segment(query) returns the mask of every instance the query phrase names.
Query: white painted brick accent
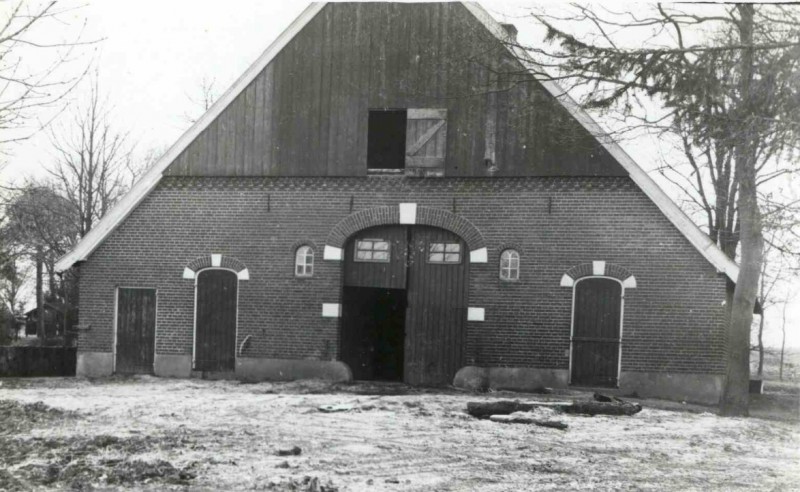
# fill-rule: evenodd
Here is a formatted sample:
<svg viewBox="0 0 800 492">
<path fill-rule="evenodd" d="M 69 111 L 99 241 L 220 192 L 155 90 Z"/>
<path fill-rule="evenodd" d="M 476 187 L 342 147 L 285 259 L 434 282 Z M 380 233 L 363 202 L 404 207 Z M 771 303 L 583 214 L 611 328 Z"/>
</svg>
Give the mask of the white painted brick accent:
<svg viewBox="0 0 800 492">
<path fill-rule="evenodd" d="M 246 268 L 237 273 L 237 276 L 239 280 L 249 280 L 250 278 L 249 274 L 249 270 Z"/>
<path fill-rule="evenodd" d="M 343 251 L 341 248 L 335 247 L 329 245 L 325 245 L 323 256 L 323 260 L 341 261 L 343 258 Z"/>
<path fill-rule="evenodd" d="M 593 261 L 593 275 L 596 275 L 601 276 L 605 275 L 605 265 L 606 265 L 605 261 Z"/>
<path fill-rule="evenodd" d="M 337 303 L 322 303 L 322 317 L 329 317 L 336 318 L 341 317 L 341 305 Z"/>
<path fill-rule="evenodd" d="M 468 321 L 485 321 L 485 309 L 480 307 L 468 307 Z"/>
<path fill-rule="evenodd" d="M 470 263 L 488 263 L 488 252 L 487 248 L 483 247 L 472 251 L 470 251 Z"/>
<path fill-rule="evenodd" d="M 560 284 L 561 287 L 572 287 L 574 284 L 574 279 L 568 275 L 564 274 L 561 279 Z"/>
<path fill-rule="evenodd" d="M 637 287 L 637 283 L 635 277 L 631 276 L 629 277 L 623 281 L 622 286 L 627 289 L 632 289 Z"/>
<path fill-rule="evenodd" d="M 221 266 L 221 254 L 212 254 L 211 257 L 212 267 L 217 267 Z"/>
<path fill-rule="evenodd" d="M 417 203 L 399 203 L 400 224 L 416 224 Z"/>
<path fill-rule="evenodd" d="M 183 272 L 182 278 L 187 279 L 194 279 L 195 277 L 195 272 L 191 269 L 187 267 L 186 267 Z"/>
</svg>

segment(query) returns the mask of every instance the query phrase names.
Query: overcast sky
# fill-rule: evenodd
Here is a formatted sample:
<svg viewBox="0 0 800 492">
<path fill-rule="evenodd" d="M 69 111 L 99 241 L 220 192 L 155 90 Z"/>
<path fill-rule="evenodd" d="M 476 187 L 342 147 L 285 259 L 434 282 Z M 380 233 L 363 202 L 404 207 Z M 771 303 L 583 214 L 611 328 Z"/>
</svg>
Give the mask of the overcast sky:
<svg viewBox="0 0 800 492">
<path fill-rule="evenodd" d="M 101 40 L 75 52 L 76 61 L 69 69 L 74 71 L 90 62 L 98 71 L 101 88 L 112 108 L 111 120 L 122 131 L 129 132 L 131 141 L 136 143 L 140 155 L 151 149 L 162 149 L 172 144 L 190 125 L 188 116 L 198 117 L 197 101 L 202 79 L 214 80 L 217 93 L 221 94 L 291 22 L 308 5 L 303 2 L 244 0 L 133 0 L 95 1 L 61 0 L 62 7 L 80 7 L 64 15 L 65 24 L 49 24 L 46 31 L 36 32 L 40 39 L 74 39 L 82 27 L 81 40 Z M 25 176 L 41 176 L 50 158 L 47 132 L 39 132 L 31 138 L 10 148 L 0 177 L 5 183 L 21 181 Z M 491 1 L 482 3 L 496 19 L 518 25 L 520 42 L 534 44 L 541 42 L 540 34 L 525 17 L 525 6 L 532 2 L 514 1 Z M 659 149 L 654 138 L 622 144 L 644 169 L 653 170 L 658 164 Z M 800 348 L 800 302 L 794 302 L 789 308 L 789 325 L 793 331 L 789 344 Z M 771 327 L 770 344 L 779 344 L 780 313 L 774 310 L 767 319 Z M 26 51 L 24 63 L 34 66 L 46 63 L 40 50 Z M 87 91 L 87 80 L 69 95 L 71 100 L 80 101 Z M 48 121 L 53 115 L 52 110 L 38 113 L 39 121 Z M 0 10 L 9 8 L 17 2 L 1 1 Z M 656 175 L 652 175 L 669 191 L 669 187 Z M 626 8 L 637 8 L 629 4 L 616 3 Z"/>
</svg>

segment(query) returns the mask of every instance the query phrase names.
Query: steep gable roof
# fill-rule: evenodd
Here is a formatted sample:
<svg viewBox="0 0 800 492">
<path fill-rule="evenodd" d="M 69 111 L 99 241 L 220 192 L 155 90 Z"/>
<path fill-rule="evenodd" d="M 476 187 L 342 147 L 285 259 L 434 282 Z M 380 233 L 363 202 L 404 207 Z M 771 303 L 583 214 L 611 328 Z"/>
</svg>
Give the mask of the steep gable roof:
<svg viewBox="0 0 800 492">
<path fill-rule="evenodd" d="M 165 170 L 236 98 L 295 36 L 299 31 L 325 7 L 326 3 L 313 3 L 301 13 L 294 21 L 234 83 L 204 115 L 172 145 L 168 151 L 160 158 L 132 188 L 69 253 L 60 258 L 56 265 L 58 271 L 66 270 L 76 263 L 85 260 L 158 184 Z M 738 266 L 721 251 L 711 239 L 696 226 L 647 174 L 620 146 L 609 139 L 599 138 L 600 143 L 623 167 L 629 174 L 631 178 L 700 253 L 716 268 L 735 282 L 738 275 Z M 554 82 L 539 78 L 540 82 L 547 91 L 558 100 L 575 119 L 594 136 L 606 134 L 599 125 L 572 99 Z M 463 2 L 464 7 L 491 33 L 500 40 L 507 40 L 507 34 L 504 28 L 479 5 L 471 2 Z M 528 53 L 508 43 L 507 47 L 515 58 L 534 64 Z"/>
</svg>

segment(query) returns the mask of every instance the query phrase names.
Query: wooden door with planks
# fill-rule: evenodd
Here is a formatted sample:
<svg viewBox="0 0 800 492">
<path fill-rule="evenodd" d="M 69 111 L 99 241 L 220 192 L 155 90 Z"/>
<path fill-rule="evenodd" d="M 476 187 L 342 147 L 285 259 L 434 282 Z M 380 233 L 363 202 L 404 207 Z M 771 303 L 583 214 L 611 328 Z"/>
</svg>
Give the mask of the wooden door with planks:
<svg viewBox="0 0 800 492">
<path fill-rule="evenodd" d="M 227 270 L 210 269 L 201 271 L 197 276 L 196 297 L 196 312 L 194 370 L 212 372 L 234 372 L 235 366 L 238 279 L 236 274 Z"/>
<path fill-rule="evenodd" d="M 132 288 L 118 288 L 117 293 L 116 372 L 122 374 L 153 374 L 155 343 L 156 303 L 156 289 Z"/>
<path fill-rule="evenodd" d="M 415 226 L 410 229 L 406 324 L 405 363 L 404 379 L 409 384 L 434 386 L 451 384 L 456 373 L 464 364 L 464 351 L 466 338 L 469 260 L 466 245 L 460 237 L 448 231 L 433 227 Z"/>
<path fill-rule="evenodd" d="M 621 335 L 622 286 L 619 282 L 605 278 L 588 278 L 578 281 L 575 286 L 572 341 L 571 384 L 578 385 L 614 387 L 618 386 Z"/>
</svg>

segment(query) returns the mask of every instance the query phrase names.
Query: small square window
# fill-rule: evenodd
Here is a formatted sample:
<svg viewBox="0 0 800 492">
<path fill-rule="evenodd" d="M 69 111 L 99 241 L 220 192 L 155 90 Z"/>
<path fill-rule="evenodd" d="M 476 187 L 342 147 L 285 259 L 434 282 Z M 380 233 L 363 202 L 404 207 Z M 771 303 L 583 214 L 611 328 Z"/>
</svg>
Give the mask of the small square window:
<svg viewBox="0 0 800 492">
<path fill-rule="evenodd" d="M 362 240 L 357 240 L 355 250 L 355 261 L 360 262 L 390 262 L 390 245 L 388 241 L 381 239 L 364 239 Z"/>
<path fill-rule="evenodd" d="M 456 264 L 460 263 L 461 255 L 461 244 L 457 243 L 429 243 L 428 263 L 449 264 Z"/>
</svg>

